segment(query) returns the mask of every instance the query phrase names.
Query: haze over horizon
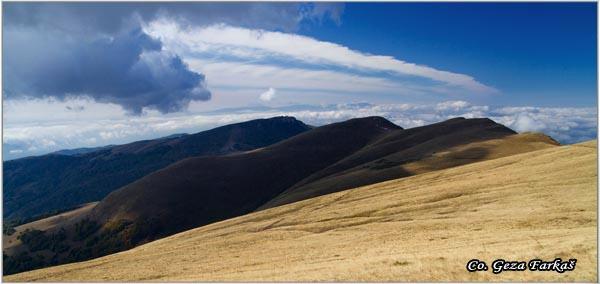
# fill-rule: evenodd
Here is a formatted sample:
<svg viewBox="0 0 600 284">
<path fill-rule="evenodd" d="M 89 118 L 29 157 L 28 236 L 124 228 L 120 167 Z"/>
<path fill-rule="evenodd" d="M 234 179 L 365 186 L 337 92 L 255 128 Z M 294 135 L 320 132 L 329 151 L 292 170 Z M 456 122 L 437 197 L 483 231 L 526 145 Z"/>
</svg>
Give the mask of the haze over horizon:
<svg viewBox="0 0 600 284">
<path fill-rule="evenodd" d="M 47 153 L 61 149 L 118 144 L 183 132 L 192 133 L 229 123 L 281 115 L 294 116 L 308 124 L 321 125 L 354 117 L 380 115 L 405 128 L 420 126 L 454 117 L 488 117 L 517 131 L 540 131 L 563 143 L 574 143 L 595 138 L 597 125 L 596 3 L 376 3 L 322 3 L 308 4 L 286 3 L 78 3 L 3 3 L 4 16 L 3 91 L 4 117 L 3 160 Z"/>
</svg>

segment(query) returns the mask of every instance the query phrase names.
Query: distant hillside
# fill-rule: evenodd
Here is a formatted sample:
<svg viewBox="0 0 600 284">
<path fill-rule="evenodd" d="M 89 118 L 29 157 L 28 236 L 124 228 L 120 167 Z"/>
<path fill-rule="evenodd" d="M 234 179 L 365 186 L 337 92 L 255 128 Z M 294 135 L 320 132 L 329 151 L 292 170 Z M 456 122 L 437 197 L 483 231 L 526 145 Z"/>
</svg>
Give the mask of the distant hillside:
<svg viewBox="0 0 600 284">
<path fill-rule="evenodd" d="M 108 149 L 115 146 L 116 145 L 105 145 L 107 146 L 95 147 L 87 147 L 83 148 L 67 149 L 59 150 L 54 152 L 48 153 L 50 154 L 63 155 L 72 156 L 85 154 L 101 150 Z"/>
<path fill-rule="evenodd" d="M 220 155 L 256 149 L 270 145 L 308 130 L 309 126 L 291 117 L 278 117 L 269 119 L 262 119 L 228 125 L 190 135 L 179 135 L 151 140 L 140 141 L 101 149 L 87 153 L 76 151 L 81 153 L 53 154 L 25 158 L 4 162 L 4 219 L 26 218 L 52 211 L 64 209 L 83 203 L 100 200 L 112 191 L 150 173 L 182 159 L 195 156 Z"/>
<path fill-rule="evenodd" d="M 306 200 L 242 216 L 191 230 L 120 253 L 84 262 L 53 267 L 4 277 L 3 281 L 82 281 L 206 281 L 340 281 L 379 282 L 396 281 L 485 282 L 508 281 L 597 282 L 597 155 L 596 140 L 585 143 L 544 149 L 389 181 Z M 473 257 L 490 263 L 497 258 L 526 261 L 535 257 L 552 262 L 556 257 L 578 259 L 576 269 L 565 273 L 529 271 L 494 274 L 490 271 L 471 273 L 464 268 Z"/>
</svg>

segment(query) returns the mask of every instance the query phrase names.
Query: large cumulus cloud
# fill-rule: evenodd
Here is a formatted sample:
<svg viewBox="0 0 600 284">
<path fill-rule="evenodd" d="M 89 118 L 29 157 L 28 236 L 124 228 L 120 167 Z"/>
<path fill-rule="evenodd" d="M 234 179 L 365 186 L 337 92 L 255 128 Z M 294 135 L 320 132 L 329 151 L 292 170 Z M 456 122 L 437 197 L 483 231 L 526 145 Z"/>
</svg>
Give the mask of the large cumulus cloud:
<svg viewBox="0 0 600 284">
<path fill-rule="evenodd" d="M 145 34 L 138 28 L 128 28 L 111 36 L 85 37 L 75 36 L 53 30 L 44 30 L 27 27 L 17 27 L 6 30 L 6 37 L 11 39 L 5 42 L 4 52 L 9 55 L 4 57 L 4 93 L 6 98 L 23 97 L 54 97 L 62 99 L 71 96 L 89 96 L 100 102 L 116 103 L 132 113 L 139 114 L 144 107 L 154 108 L 164 113 L 181 110 L 192 100 L 206 100 L 210 98 L 210 93 L 205 87 L 205 79 L 203 75 L 189 70 L 178 56 L 161 50 L 161 43 Z"/>
</svg>

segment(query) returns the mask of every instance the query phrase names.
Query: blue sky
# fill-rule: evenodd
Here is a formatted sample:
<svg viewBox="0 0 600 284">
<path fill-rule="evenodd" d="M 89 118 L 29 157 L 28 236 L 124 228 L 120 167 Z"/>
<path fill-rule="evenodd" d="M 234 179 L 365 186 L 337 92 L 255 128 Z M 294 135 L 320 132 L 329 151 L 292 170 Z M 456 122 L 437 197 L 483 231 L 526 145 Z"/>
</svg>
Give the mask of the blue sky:
<svg viewBox="0 0 600 284">
<path fill-rule="evenodd" d="M 418 126 L 454 117 L 489 117 L 518 131 L 541 131 L 567 144 L 596 137 L 597 75 L 596 3 L 196 3 L 4 3 L 3 48 L 4 160 L 63 149 L 123 143 L 183 132 L 195 132 L 219 125 L 248 119 L 278 115 L 292 115 L 316 125 L 367 115 L 382 115 L 405 128 Z"/>
<path fill-rule="evenodd" d="M 340 26 L 329 21 L 316 28 L 309 24 L 299 32 L 305 35 L 334 42 L 373 54 L 384 54 L 438 68 L 472 75 L 482 82 L 500 89 L 503 95 L 487 99 L 487 103 L 500 104 L 554 106 L 587 106 L 596 104 L 597 57 L 596 3 L 383 3 L 376 5 L 361 3 L 347 3 Z"/>
</svg>

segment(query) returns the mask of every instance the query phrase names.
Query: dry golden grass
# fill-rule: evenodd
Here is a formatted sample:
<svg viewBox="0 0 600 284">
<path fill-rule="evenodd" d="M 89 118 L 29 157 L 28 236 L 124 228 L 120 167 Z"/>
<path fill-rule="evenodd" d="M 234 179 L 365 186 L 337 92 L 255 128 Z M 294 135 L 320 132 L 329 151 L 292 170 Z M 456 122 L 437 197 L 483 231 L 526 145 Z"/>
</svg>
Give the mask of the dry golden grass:
<svg viewBox="0 0 600 284">
<path fill-rule="evenodd" d="M 578 145 L 555 147 L 376 184 L 307 200 L 243 216 L 191 230 L 120 253 L 85 262 L 59 266 L 4 277 L 5 281 L 168 281 L 184 280 L 207 281 L 225 280 L 270 281 L 439 281 L 597 281 L 597 153 L 596 140 Z M 477 258 L 490 263 L 497 258 L 526 261 L 535 258 L 552 260 L 557 257 L 578 259 L 576 270 L 562 274 L 554 272 L 506 272 L 496 275 L 489 272 L 468 273 L 464 267 L 469 259 Z"/>
<path fill-rule="evenodd" d="M 440 170 L 475 162 L 494 159 L 533 151 L 555 147 L 559 144 L 544 134 L 532 132 L 527 132 L 496 139 L 488 140 L 461 145 L 450 148 L 446 151 L 436 153 L 430 157 L 406 164 L 401 167 L 412 174 L 420 174 L 436 170 Z"/>
</svg>

